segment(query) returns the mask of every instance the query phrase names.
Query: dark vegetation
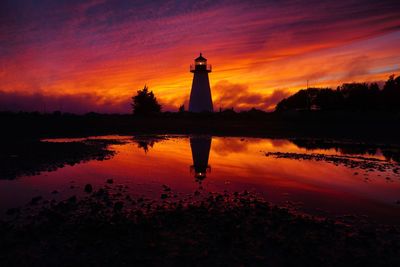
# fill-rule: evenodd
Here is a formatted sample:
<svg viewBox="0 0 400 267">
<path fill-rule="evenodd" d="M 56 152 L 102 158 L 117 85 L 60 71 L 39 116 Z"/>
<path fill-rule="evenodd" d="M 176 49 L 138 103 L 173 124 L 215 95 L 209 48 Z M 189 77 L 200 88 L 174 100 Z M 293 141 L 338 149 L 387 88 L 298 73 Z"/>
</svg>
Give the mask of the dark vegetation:
<svg viewBox="0 0 400 267">
<path fill-rule="evenodd" d="M 161 106 L 158 102 L 152 91 L 149 91 L 147 86 L 145 85 L 143 89 L 137 91 L 137 95 L 132 97 L 132 110 L 134 115 L 141 116 L 147 116 L 157 114 L 161 112 Z"/>
<path fill-rule="evenodd" d="M 236 193 L 207 193 L 200 190 L 185 198 L 176 197 L 176 192 L 164 185 L 159 200 L 150 200 L 128 194 L 124 186 L 114 186 L 107 180 L 107 186 L 87 191 L 88 197 L 80 199 L 73 197 L 61 202 L 41 200 L 36 201 L 37 210 L 27 214 L 22 211 L 16 212 L 11 219 L 0 223 L 0 265 L 5 266 L 131 266 L 139 265 L 150 266 L 226 266 L 400 266 L 400 229 L 396 226 L 375 225 L 358 218 L 347 216 L 336 220 L 319 218 L 296 214 L 293 210 L 274 206 L 261 199 L 256 195 L 248 192 Z"/>
<path fill-rule="evenodd" d="M 385 83 L 381 91 L 377 83 L 346 83 L 340 86 L 335 90 L 328 88 L 310 88 L 305 90 L 301 90 L 295 94 L 283 100 L 277 104 L 276 111 L 279 112 L 290 110 L 320 110 L 324 111 L 331 110 L 360 111 L 400 111 L 400 76 L 396 77 L 393 74 Z"/>
<path fill-rule="evenodd" d="M 112 144 L 119 141 L 113 140 L 105 140 L 101 139 L 91 140 L 86 140 L 79 142 L 45 142 L 23 139 L 16 142 L 12 140 L 2 140 L 0 154 L 0 179 L 14 179 L 19 176 L 26 175 L 35 175 L 45 171 L 53 171 L 66 165 L 74 165 L 81 162 L 92 160 L 104 160 L 113 156 L 115 152 L 107 149 L 108 145 Z"/>
<path fill-rule="evenodd" d="M 149 134 L 204 134 L 234 136 L 250 136 L 288 138 L 299 137 L 309 137 L 357 139 L 372 143 L 376 142 L 395 143 L 400 143 L 400 115 L 394 112 L 384 111 L 356 111 L 352 112 L 342 111 L 302 111 L 275 113 L 267 113 L 256 110 L 235 113 L 233 111 L 197 114 L 187 112 L 175 113 L 166 112 L 151 116 L 141 116 L 114 114 L 100 114 L 92 113 L 84 115 L 78 115 L 63 113 L 46 114 L 32 113 L 0 113 L 1 124 L 5 125 L 0 132 L 2 138 L 18 140 L 27 139 L 34 139 L 54 137 L 77 137 L 107 135 L 113 134 L 122 135 Z"/>
<path fill-rule="evenodd" d="M 132 106 L 133 114 L 106 114 L 90 113 L 83 115 L 55 112 L 51 114 L 0 112 L 0 121 L 3 126 L 1 133 L 2 137 L 31 139 L 47 137 L 69 137 L 112 134 L 130 135 L 137 134 L 204 134 L 238 136 L 289 137 L 310 137 L 355 138 L 372 142 L 399 143 L 400 129 L 400 78 L 391 76 L 381 90 L 376 84 L 356 83 L 344 84 L 335 90 L 314 88 L 300 91 L 288 98 L 283 100 L 277 105 L 276 112 L 265 112 L 254 108 L 247 111 L 237 112 L 233 109 L 222 110 L 212 113 L 189 113 L 182 104 L 178 112 L 161 112 L 161 107 L 153 93 L 146 86 L 132 98 Z"/>
</svg>

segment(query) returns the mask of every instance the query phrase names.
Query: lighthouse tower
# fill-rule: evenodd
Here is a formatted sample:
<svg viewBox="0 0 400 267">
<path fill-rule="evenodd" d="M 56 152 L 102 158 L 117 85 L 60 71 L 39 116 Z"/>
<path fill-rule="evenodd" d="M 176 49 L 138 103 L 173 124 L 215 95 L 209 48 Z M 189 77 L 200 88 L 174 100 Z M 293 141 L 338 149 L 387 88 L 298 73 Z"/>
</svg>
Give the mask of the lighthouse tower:
<svg viewBox="0 0 400 267">
<path fill-rule="evenodd" d="M 189 112 L 213 112 L 213 106 L 209 81 L 208 73 L 211 72 L 211 65 L 207 65 L 207 59 L 203 57 L 201 53 L 199 57 L 195 59 L 194 64 L 190 66 L 190 72 L 194 73 L 190 97 L 189 106 Z"/>
</svg>

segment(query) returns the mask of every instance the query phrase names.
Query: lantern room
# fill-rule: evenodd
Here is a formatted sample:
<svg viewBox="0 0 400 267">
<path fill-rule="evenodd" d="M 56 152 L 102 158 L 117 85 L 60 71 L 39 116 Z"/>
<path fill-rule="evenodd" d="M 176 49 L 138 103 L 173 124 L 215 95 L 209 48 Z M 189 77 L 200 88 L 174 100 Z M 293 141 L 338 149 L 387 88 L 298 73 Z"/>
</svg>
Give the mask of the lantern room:
<svg viewBox="0 0 400 267">
<path fill-rule="evenodd" d="M 202 71 L 211 72 L 211 65 L 208 65 L 207 63 L 207 59 L 202 56 L 202 53 L 199 54 L 201 55 L 194 60 L 194 65 L 190 65 L 190 71 L 193 72 L 198 71 Z"/>
</svg>

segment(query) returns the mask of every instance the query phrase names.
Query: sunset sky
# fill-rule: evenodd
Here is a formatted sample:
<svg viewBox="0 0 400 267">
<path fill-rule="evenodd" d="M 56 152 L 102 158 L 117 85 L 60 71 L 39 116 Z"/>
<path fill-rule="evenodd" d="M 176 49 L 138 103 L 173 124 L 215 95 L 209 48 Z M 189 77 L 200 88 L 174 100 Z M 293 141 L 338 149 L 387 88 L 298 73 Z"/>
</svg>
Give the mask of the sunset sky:
<svg viewBox="0 0 400 267">
<path fill-rule="evenodd" d="M 213 68 L 210 79 L 215 109 L 234 107 L 238 110 L 255 107 L 270 111 L 277 102 L 289 94 L 306 86 L 308 79 L 310 86 L 336 86 L 344 82 L 360 81 L 384 81 L 391 74 L 400 74 L 400 1 L 364 1 L 358 0 L 336 1 L 158 1 L 98 0 L 88 1 L 58 0 L 1 0 L 0 8 L 0 110 L 52 111 L 57 110 L 80 113 L 91 111 L 102 112 L 130 112 L 129 98 L 146 84 L 153 90 L 165 110 L 176 110 L 178 106 L 188 101 L 193 74 L 189 72 L 189 66 L 201 51 Z"/>
</svg>

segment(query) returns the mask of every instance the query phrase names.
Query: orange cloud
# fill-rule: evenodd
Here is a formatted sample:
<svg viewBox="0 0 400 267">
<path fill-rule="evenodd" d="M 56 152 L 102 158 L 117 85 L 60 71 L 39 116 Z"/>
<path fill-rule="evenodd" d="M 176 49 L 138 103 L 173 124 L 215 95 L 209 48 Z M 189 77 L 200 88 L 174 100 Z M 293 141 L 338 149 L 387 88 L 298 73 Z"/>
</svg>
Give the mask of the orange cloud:
<svg viewBox="0 0 400 267">
<path fill-rule="evenodd" d="M 234 84 L 227 81 L 222 81 L 213 86 L 214 104 L 215 110 L 220 108 L 224 109 L 229 108 L 233 108 L 237 110 L 246 110 L 254 108 L 270 111 L 274 109 L 276 104 L 281 100 L 290 95 L 290 93 L 286 90 L 275 90 L 269 95 L 262 94 L 257 92 L 252 92 L 247 85 L 241 84 Z"/>
</svg>

